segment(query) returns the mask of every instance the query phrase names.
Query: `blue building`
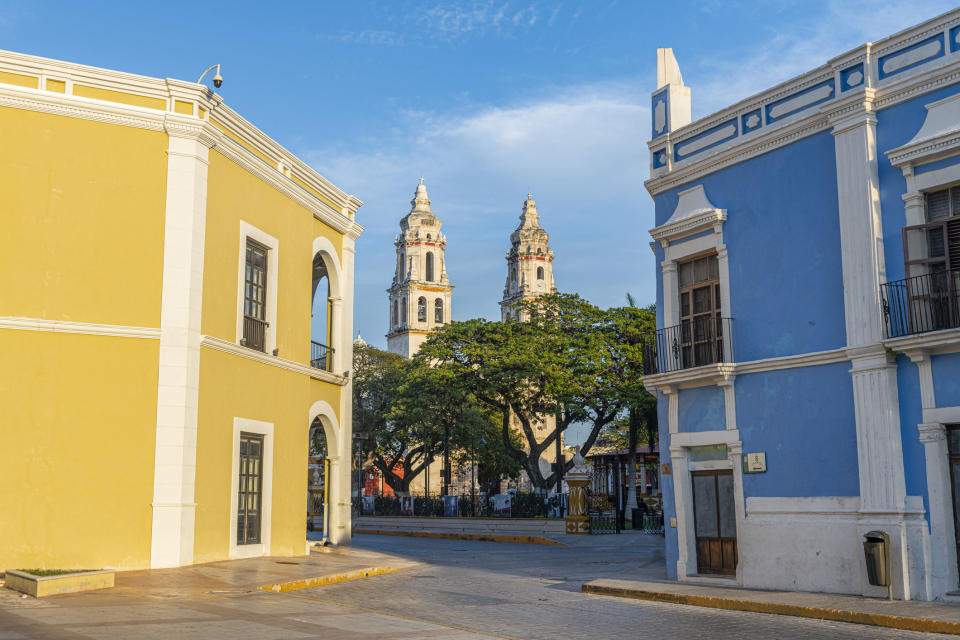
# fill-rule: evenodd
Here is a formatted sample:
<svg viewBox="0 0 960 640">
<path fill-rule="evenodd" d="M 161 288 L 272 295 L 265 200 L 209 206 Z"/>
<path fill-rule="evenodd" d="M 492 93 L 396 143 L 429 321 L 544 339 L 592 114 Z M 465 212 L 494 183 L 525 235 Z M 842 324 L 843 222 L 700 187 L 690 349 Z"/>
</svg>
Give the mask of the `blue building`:
<svg viewBox="0 0 960 640">
<path fill-rule="evenodd" d="M 887 596 L 886 588 L 869 586 L 862 544 L 866 532 L 880 530 L 889 534 L 893 597 L 931 601 L 958 589 L 958 528 L 960 505 L 960 9 L 873 43 L 864 44 L 807 73 L 692 123 L 689 94 L 670 49 L 658 50 L 658 88 L 652 95 L 651 177 L 645 184 L 655 203 L 656 227 L 650 231 L 657 264 L 657 340 L 648 350 L 644 383 L 658 394 L 668 576 L 684 581 L 711 574 L 750 587 Z"/>
</svg>

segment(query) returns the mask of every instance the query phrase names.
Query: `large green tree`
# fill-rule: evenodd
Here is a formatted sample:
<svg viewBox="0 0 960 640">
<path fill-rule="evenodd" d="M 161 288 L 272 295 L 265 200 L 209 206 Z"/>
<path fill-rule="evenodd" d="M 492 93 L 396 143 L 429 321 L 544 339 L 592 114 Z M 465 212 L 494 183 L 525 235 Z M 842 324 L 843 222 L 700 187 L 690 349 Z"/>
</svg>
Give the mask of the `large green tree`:
<svg viewBox="0 0 960 640">
<path fill-rule="evenodd" d="M 421 346 L 421 353 L 435 362 L 443 363 L 480 402 L 501 416 L 500 440 L 506 453 L 520 464 L 537 487 L 544 490 L 558 482 L 557 468 L 545 476 L 540 472 L 539 461 L 544 451 L 554 445 L 571 423 L 587 423 L 592 427 L 580 452 L 587 454 L 602 429 L 615 420 L 628 406 L 639 383 L 640 340 L 635 338 L 647 330 L 643 310 L 602 310 L 575 295 L 554 294 L 523 303 L 528 322 L 491 322 L 480 320 L 450 323 L 437 331 Z M 545 413 L 556 416 L 555 428 L 542 439 L 538 439 L 534 425 Z M 524 440 L 524 447 L 515 446 L 511 418 L 515 419 Z M 572 460 L 565 463 L 564 472 L 572 466 Z"/>
</svg>

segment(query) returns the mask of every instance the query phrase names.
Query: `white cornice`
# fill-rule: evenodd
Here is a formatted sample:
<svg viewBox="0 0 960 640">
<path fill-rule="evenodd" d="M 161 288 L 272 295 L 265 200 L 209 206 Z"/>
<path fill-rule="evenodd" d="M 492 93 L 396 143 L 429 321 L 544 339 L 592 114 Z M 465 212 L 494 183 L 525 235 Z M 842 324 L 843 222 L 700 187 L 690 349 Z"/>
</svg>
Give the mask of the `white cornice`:
<svg viewBox="0 0 960 640">
<path fill-rule="evenodd" d="M 949 33 L 949 29 L 959 23 L 960 10 L 954 10 L 873 44 L 868 43 L 833 59 L 825 65 L 692 123 L 649 142 L 650 152 L 657 152 L 666 145 L 668 156 L 674 147 L 730 120 L 740 121 L 742 116 L 757 110 L 763 110 L 773 102 L 830 79 L 840 80 L 840 71 L 862 61 L 867 67 L 863 85 L 853 90 L 841 91 L 841 87 L 835 85 L 835 99 L 796 116 L 787 116 L 783 122 L 766 123 L 761 129 L 744 132 L 712 149 L 664 167 L 653 169 L 645 185 L 652 196 L 684 184 L 695 181 L 709 174 L 827 129 L 831 126 L 823 112 L 833 110 L 839 101 L 849 105 L 868 90 L 875 91 L 872 110 L 879 110 L 960 81 L 960 54 L 949 51 L 941 58 L 924 62 L 924 71 L 910 71 L 877 81 L 874 68 L 879 57 L 898 50 L 937 33 Z"/>
<path fill-rule="evenodd" d="M 87 98 L 71 96 L 39 90 L 0 84 L 0 106 L 40 112 L 55 115 L 157 131 L 162 131 L 165 112 L 146 108 L 107 102 Z"/>
<path fill-rule="evenodd" d="M 163 113 L 175 113 L 175 100 L 193 103 L 207 112 L 225 127 L 242 138 L 241 142 L 275 162 L 274 168 L 279 169 L 281 165 L 294 177 L 325 198 L 331 202 L 339 214 L 352 219 L 362 204 L 361 200 L 342 191 L 224 103 L 220 96 L 204 85 L 170 78 L 160 79 L 35 56 L 0 50 L 0 71 L 37 78 L 39 88 L 33 89 L 9 85 L 0 85 L 0 105 L 153 130 L 162 130 Z M 103 100 L 69 95 L 73 85 L 80 85 L 163 101 L 163 109 L 132 106 Z M 43 91 L 43 81 L 47 78 L 68 82 L 66 94 Z M 180 115 L 199 120 L 196 114 L 190 116 Z"/>
<path fill-rule="evenodd" d="M 228 136 L 221 134 L 221 142 L 214 149 L 248 172 L 256 176 L 275 189 L 310 211 L 315 217 L 340 233 L 348 233 L 355 239 L 363 229 L 360 225 L 341 214 L 302 188 Z"/>
<path fill-rule="evenodd" d="M 160 335 L 160 328 L 113 325 L 22 317 L 0 317 L 0 328 L 9 329 L 95 335 L 138 338 L 159 339 Z"/>
<path fill-rule="evenodd" d="M 342 386 L 346 385 L 347 377 L 318 369 L 241 346 L 231 342 L 204 334 L 201 338 L 201 346 L 241 357 L 296 373 L 306 375 L 314 379 Z"/>
<path fill-rule="evenodd" d="M 845 348 L 831 350 L 734 363 L 717 364 L 646 376 L 642 379 L 645 386 L 649 388 L 659 388 L 668 387 L 685 388 L 718 384 L 735 376 L 794 368 L 818 366 L 844 362 L 850 359 Z"/>
</svg>

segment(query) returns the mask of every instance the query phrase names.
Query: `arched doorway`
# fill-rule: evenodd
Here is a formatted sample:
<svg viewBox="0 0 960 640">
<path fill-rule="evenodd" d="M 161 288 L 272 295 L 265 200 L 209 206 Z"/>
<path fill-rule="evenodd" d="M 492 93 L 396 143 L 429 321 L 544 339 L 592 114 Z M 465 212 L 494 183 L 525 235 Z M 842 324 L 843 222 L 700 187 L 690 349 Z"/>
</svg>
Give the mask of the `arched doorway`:
<svg viewBox="0 0 960 640">
<path fill-rule="evenodd" d="M 327 519 L 329 498 L 327 492 L 329 485 L 329 453 L 326 436 L 320 417 L 316 416 L 311 424 L 309 433 L 307 525 L 308 539 L 321 540 L 328 534 L 329 530 Z"/>
<path fill-rule="evenodd" d="M 342 464 L 343 454 L 340 449 L 342 444 L 338 418 L 332 406 L 320 399 L 311 406 L 308 417 L 309 441 L 308 476 L 308 500 L 307 511 L 308 523 L 312 523 L 315 532 L 322 530 L 322 540 L 334 544 L 349 542 L 350 502 L 350 484 L 349 473 L 350 460 L 346 460 L 346 470 Z M 311 538 L 319 539 L 315 534 Z M 318 477 L 313 476 L 316 470 Z"/>
</svg>

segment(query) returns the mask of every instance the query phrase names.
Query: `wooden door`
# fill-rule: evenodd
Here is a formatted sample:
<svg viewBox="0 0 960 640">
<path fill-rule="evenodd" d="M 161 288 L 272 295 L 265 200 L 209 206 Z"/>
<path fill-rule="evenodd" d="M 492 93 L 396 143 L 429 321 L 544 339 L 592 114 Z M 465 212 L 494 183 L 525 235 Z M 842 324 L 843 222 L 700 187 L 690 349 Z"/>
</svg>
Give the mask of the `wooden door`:
<svg viewBox="0 0 960 640">
<path fill-rule="evenodd" d="M 732 470 L 728 470 L 692 471 L 697 563 L 699 573 L 708 574 L 735 574 L 738 559 Z"/>
</svg>

